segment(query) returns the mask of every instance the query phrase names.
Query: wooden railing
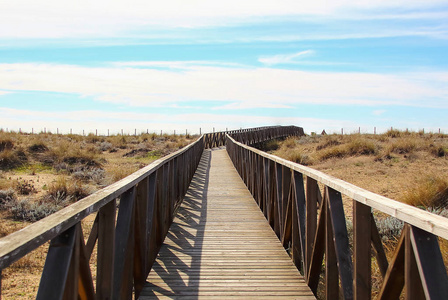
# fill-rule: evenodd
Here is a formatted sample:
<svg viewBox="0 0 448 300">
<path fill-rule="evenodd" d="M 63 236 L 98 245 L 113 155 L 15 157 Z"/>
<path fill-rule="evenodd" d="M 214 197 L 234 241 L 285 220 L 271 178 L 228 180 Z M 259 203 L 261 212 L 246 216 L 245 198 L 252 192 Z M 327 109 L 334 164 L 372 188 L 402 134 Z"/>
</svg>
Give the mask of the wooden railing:
<svg viewBox="0 0 448 300">
<path fill-rule="evenodd" d="M 438 242 L 439 238 L 448 239 L 448 219 L 370 192 L 338 179 L 307 167 L 274 156 L 242 144 L 227 136 L 227 150 L 236 168 L 271 226 L 283 244 L 289 251 L 294 263 L 303 274 L 308 284 L 316 295 L 319 281 L 323 281 L 325 299 L 337 299 L 341 296 L 345 299 L 372 299 L 372 256 L 376 257 L 382 278 L 382 283 L 377 299 L 398 299 L 404 290 L 405 299 L 448 299 L 448 277 Z M 372 214 L 372 208 L 402 220 L 405 224 L 392 258 L 388 262 L 375 221 Z M 349 242 L 344 205 L 353 204 L 353 244 Z M 352 199 L 352 203 L 342 200 L 342 194 Z"/>
<path fill-rule="evenodd" d="M 160 247 L 199 163 L 204 147 L 204 140 L 202 136 L 197 141 L 174 153 L 158 160 L 133 174 L 19 231 L 0 239 L 0 272 L 25 255 L 46 242 L 51 240 L 36 299 L 131 299 L 133 291 L 138 297 Z M 81 227 L 81 220 L 96 212 L 96 217 L 86 242 Z M 89 261 L 95 246 L 97 250 L 97 271 L 95 288 Z"/>
<path fill-rule="evenodd" d="M 285 138 L 289 136 L 299 136 L 304 135 L 303 128 L 294 126 L 270 126 L 266 127 L 260 127 L 229 131 L 218 132 L 210 133 L 204 135 L 204 139 L 205 148 L 212 148 L 217 147 L 224 146 L 226 142 L 226 136 L 227 134 L 235 140 L 248 145 L 253 145 L 275 139 Z"/>
</svg>

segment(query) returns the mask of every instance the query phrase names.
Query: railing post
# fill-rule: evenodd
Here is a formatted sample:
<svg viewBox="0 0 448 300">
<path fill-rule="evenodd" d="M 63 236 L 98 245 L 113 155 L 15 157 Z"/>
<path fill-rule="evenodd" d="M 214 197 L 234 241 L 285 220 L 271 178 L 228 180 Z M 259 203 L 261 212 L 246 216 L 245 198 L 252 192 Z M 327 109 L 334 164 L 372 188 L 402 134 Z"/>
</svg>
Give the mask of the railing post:
<svg viewBox="0 0 448 300">
<path fill-rule="evenodd" d="M 306 240 L 305 259 L 305 273 L 308 276 L 311 259 L 313 251 L 317 225 L 317 208 L 319 188 L 318 189 L 317 181 L 311 178 L 312 177 L 307 177 L 306 180 L 306 235 Z"/>
<path fill-rule="evenodd" d="M 134 204 L 135 200 L 135 186 L 121 196 L 116 228 L 114 268 L 113 295 L 113 299 L 130 299 L 132 294 L 133 268 L 133 261 L 134 253 L 132 248 L 134 241 L 134 224 L 133 219 L 135 208 Z"/>
<path fill-rule="evenodd" d="M 357 201 L 353 200 L 353 225 L 354 247 L 354 279 L 353 283 L 354 289 L 354 299 L 360 300 L 367 299 L 371 299 L 371 227 L 372 223 L 371 216 L 371 208 Z"/>
<path fill-rule="evenodd" d="M 72 258 L 76 235 L 76 224 L 51 241 L 45 263 L 36 299 L 62 299 Z"/>
</svg>

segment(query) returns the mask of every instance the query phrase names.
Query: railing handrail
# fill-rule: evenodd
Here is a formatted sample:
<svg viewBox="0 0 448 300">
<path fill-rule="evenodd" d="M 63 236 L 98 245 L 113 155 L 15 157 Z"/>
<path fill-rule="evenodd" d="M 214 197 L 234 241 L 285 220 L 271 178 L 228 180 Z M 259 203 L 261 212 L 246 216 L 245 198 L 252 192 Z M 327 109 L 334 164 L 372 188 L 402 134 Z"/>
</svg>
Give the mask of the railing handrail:
<svg viewBox="0 0 448 300">
<path fill-rule="evenodd" d="M 32 251 L 41 245 L 57 236 L 87 216 L 97 211 L 106 204 L 115 199 L 157 170 L 160 166 L 192 148 L 203 139 L 203 134 L 194 142 L 175 152 L 156 160 L 145 167 L 122 179 L 48 216 L 20 230 L 10 234 L 0 239 L 0 270 L 7 267 L 28 253 Z"/>
<path fill-rule="evenodd" d="M 246 145 L 234 140 L 229 134 L 228 138 L 239 146 L 278 163 L 303 174 L 347 196 L 352 199 L 392 216 L 402 221 L 420 228 L 426 231 L 448 240 L 448 218 L 443 217 L 404 203 L 385 197 L 364 189 L 322 172 L 287 160 Z"/>
</svg>

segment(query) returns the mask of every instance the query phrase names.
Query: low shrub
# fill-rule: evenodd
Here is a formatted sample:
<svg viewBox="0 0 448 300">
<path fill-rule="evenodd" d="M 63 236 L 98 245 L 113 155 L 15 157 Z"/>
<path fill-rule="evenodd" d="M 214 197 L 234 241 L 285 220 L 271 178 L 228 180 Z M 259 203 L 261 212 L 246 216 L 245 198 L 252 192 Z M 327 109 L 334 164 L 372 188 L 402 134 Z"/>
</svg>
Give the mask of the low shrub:
<svg viewBox="0 0 448 300">
<path fill-rule="evenodd" d="M 385 134 L 384 132 L 384 136 L 390 137 L 393 138 L 398 138 L 402 136 L 403 134 L 403 132 L 399 130 L 393 129 L 388 130 Z"/>
<path fill-rule="evenodd" d="M 35 143 L 34 143 L 28 147 L 28 151 L 34 153 L 42 153 L 48 151 L 48 147 L 42 142 L 37 142 Z"/>
<path fill-rule="evenodd" d="M 8 208 L 14 220 L 34 222 L 46 217 L 62 208 L 62 205 L 56 205 L 52 203 L 48 203 L 36 201 L 27 198 L 19 200 L 16 199 L 8 203 Z"/>
<path fill-rule="evenodd" d="M 403 202 L 414 206 L 425 207 L 431 207 L 435 209 L 448 206 L 448 179 L 437 175 L 428 175 L 420 180 L 417 184 L 415 184 L 404 193 L 400 200 Z"/>
<path fill-rule="evenodd" d="M 16 199 L 15 191 L 11 188 L 4 190 L 0 190 L 0 209 L 5 209 L 11 201 L 15 201 Z"/>
<path fill-rule="evenodd" d="M 387 151 L 392 152 L 399 154 L 406 154 L 411 153 L 416 150 L 417 150 L 417 143 L 415 139 L 409 138 L 403 138 L 394 142 L 389 146 Z"/>
<path fill-rule="evenodd" d="M 4 139 L 0 139 L 0 151 L 8 150 L 12 150 L 14 146 L 14 144 L 12 140 L 8 138 Z"/>
<path fill-rule="evenodd" d="M 325 136 L 322 140 L 322 142 L 317 145 L 316 150 L 318 151 L 326 148 L 340 145 L 341 143 L 337 137 L 338 136 Z"/>
<path fill-rule="evenodd" d="M 295 137 L 289 137 L 287 138 L 282 143 L 282 147 L 288 148 L 292 148 L 296 147 L 297 143 L 297 141 Z"/>
<path fill-rule="evenodd" d="M 93 168 L 91 169 L 83 169 L 75 171 L 72 173 L 72 177 L 76 180 L 84 182 L 92 181 L 97 184 L 101 183 L 105 176 L 105 171 L 101 168 Z"/>
<path fill-rule="evenodd" d="M 76 201 L 85 197 L 90 194 L 79 181 L 73 181 L 69 183 L 68 182 L 65 176 L 61 176 L 54 182 L 48 186 L 47 194 L 44 197 L 45 200 L 49 200 L 56 203 L 61 202 L 71 202 Z"/>
<path fill-rule="evenodd" d="M 388 217 L 381 218 L 375 217 L 375 222 L 378 229 L 379 234 L 383 241 L 383 242 L 392 241 L 396 241 L 400 237 L 403 227 L 404 223 L 400 220 L 391 216 L 386 216 Z"/>
<path fill-rule="evenodd" d="M 429 152 L 435 156 L 438 157 L 443 157 L 448 156 L 448 147 L 444 147 L 443 145 L 434 146 L 436 145 L 431 145 L 429 149 Z"/>
<path fill-rule="evenodd" d="M 262 147 L 263 150 L 266 151 L 272 151 L 277 150 L 280 146 L 278 140 L 271 140 L 269 141 L 264 143 Z"/>
<path fill-rule="evenodd" d="M 336 146 L 329 148 L 327 148 L 318 152 L 316 156 L 317 156 L 320 161 L 321 161 L 333 158 L 340 158 L 345 156 L 348 154 L 347 149 L 348 148 L 343 145 L 338 145 L 340 146 Z"/>
<path fill-rule="evenodd" d="M 375 144 L 371 141 L 364 138 L 358 138 L 351 140 L 347 145 L 347 152 L 351 155 L 368 155 L 375 154 L 376 150 Z"/>
<path fill-rule="evenodd" d="M 0 152 L 0 169 L 3 170 L 9 170 L 22 166 L 27 160 L 26 154 L 21 150 L 5 150 Z"/>
<path fill-rule="evenodd" d="M 22 180 L 17 180 L 15 184 L 15 188 L 17 192 L 21 195 L 28 195 L 37 192 L 35 188 L 34 184 L 32 181 Z"/>
<path fill-rule="evenodd" d="M 312 161 L 310 157 L 306 154 L 305 154 L 298 150 L 290 150 L 286 152 L 285 158 L 290 161 L 304 165 L 311 165 L 312 163 Z"/>
</svg>

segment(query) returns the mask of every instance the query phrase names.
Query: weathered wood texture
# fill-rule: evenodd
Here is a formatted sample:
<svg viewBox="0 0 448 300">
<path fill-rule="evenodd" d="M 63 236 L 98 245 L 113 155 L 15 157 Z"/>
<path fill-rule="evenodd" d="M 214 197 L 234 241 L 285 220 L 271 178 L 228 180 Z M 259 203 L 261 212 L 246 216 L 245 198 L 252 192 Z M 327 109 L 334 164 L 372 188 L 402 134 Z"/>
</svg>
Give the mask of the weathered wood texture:
<svg viewBox="0 0 448 300">
<path fill-rule="evenodd" d="M 269 225 L 234 168 L 225 150 L 206 150 L 191 185 L 158 255 L 139 299 L 168 298 L 188 299 L 207 298 L 261 298 L 314 299 L 313 295 Z"/>
<path fill-rule="evenodd" d="M 378 299 L 398 299 L 404 288 L 405 299 L 448 299 L 448 277 L 439 246 L 437 236 L 448 239 L 448 219 L 367 191 L 343 181 L 315 170 L 271 155 L 238 142 L 228 136 L 226 148 L 238 172 L 284 247 L 291 250 L 293 260 L 298 269 L 303 270 L 307 283 L 315 294 L 324 268 L 325 299 L 337 299 L 341 296 L 345 299 L 370 299 L 372 292 L 371 263 L 373 254 L 376 258 L 383 280 Z M 372 207 L 393 216 L 405 222 L 403 233 L 391 262 L 387 261 L 375 221 L 372 215 Z M 354 200 L 353 219 L 353 243 L 351 246 L 343 207 L 342 194 Z"/>
<path fill-rule="evenodd" d="M 303 128 L 294 126 L 270 126 L 266 127 L 248 128 L 237 130 L 208 133 L 204 135 L 204 142 L 205 148 L 211 148 L 223 146 L 226 144 L 226 136 L 229 135 L 235 140 L 248 145 L 252 145 L 268 141 L 273 139 L 284 138 L 291 136 L 299 136 L 304 135 Z"/>
<path fill-rule="evenodd" d="M 47 241 L 51 241 L 40 283 L 37 299 L 130 299 L 133 293 L 138 296 L 159 249 L 198 165 L 204 148 L 203 136 L 194 143 L 151 164 L 118 182 L 103 189 L 54 214 L 0 240 L 0 271 Z M 80 223 L 83 218 L 98 211 L 95 221 L 86 244 L 84 240 Z M 89 264 L 89 259 L 97 242 L 97 261 L 96 294 Z"/>
</svg>

